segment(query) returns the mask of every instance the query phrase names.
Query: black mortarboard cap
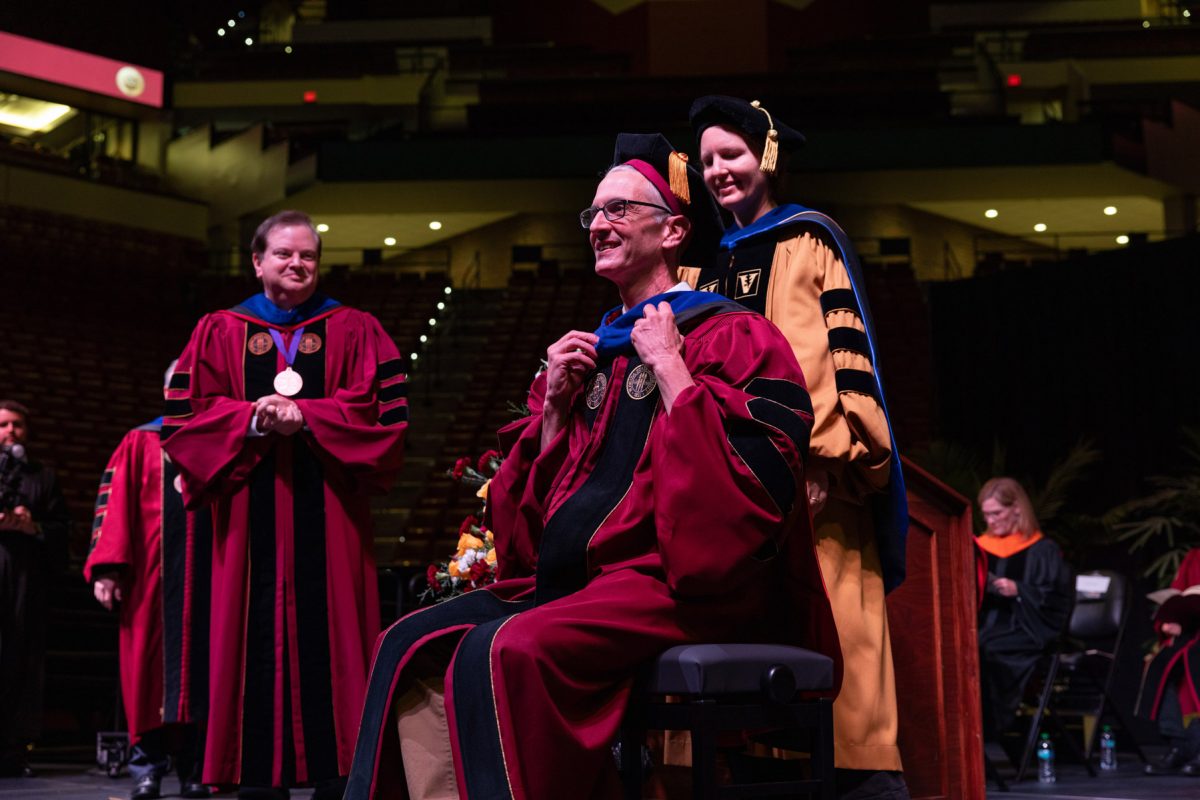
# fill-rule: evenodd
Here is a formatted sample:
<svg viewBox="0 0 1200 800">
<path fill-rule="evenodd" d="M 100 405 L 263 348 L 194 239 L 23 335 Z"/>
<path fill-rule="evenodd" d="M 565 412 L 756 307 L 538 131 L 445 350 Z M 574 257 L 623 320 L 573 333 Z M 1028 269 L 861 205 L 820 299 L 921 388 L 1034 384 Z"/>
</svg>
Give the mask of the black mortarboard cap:
<svg viewBox="0 0 1200 800">
<path fill-rule="evenodd" d="M 803 145 L 806 140 L 802 134 L 773 117 L 758 101 L 749 102 L 739 98 L 720 95 L 707 95 L 694 101 L 688 114 L 698 142 L 705 129 L 714 125 L 726 125 L 741 131 L 753 140 L 762 142 L 763 155 L 761 168 L 763 172 L 775 173 L 777 163 L 777 147 L 789 152 Z"/>
<path fill-rule="evenodd" d="M 664 197 L 675 212 L 687 216 L 691 223 L 691 235 L 681 257 L 681 264 L 691 266 L 706 266 L 719 243 L 723 230 L 719 209 L 704 185 L 702 173 L 689 163 L 687 154 L 674 149 L 669 141 L 660 133 L 646 134 L 620 133 L 617 137 L 612 166 L 629 164 L 650 180 Z"/>
</svg>

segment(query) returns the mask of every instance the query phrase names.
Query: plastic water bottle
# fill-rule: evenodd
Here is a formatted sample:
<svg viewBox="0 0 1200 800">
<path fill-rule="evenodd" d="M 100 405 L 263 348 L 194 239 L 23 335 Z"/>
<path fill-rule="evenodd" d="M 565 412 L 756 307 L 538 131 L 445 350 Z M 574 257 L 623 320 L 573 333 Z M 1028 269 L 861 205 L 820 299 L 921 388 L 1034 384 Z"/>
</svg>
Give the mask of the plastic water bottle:
<svg viewBox="0 0 1200 800">
<path fill-rule="evenodd" d="M 1037 755 L 1038 759 L 1038 779 L 1039 783 L 1047 784 L 1056 782 L 1055 761 L 1054 749 L 1048 733 L 1042 733 L 1038 745 Z"/>
<path fill-rule="evenodd" d="M 1100 768 L 1104 771 L 1115 771 L 1118 769 L 1116 753 L 1116 742 L 1111 729 L 1111 725 L 1103 725 L 1100 740 Z"/>
</svg>

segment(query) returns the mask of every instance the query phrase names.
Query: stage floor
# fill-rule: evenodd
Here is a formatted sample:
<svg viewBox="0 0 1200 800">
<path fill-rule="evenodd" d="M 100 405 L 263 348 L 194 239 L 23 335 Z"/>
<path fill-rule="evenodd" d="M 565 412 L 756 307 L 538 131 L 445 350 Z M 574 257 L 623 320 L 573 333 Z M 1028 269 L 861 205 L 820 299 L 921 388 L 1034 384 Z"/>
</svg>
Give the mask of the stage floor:
<svg viewBox="0 0 1200 800">
<path fill-rule="evenodd" d="M 989 784 L 987 796 L 989 800 L 1026 800 L 1033 797 L 1042 800 L 1194 800 L 1200 797 L 1200 778 L 1176 777 L 1147 777 L 1141 774 L 1141 764 L 1131 755 L 1115 774 L 1104 774 L 1092 779 L 1081 766 L 1067 765 L 1060 766 L 1057 783 L 1050 785 L 1042 785 L 1032 780 L 1010 785 L 1010 792 L 1000 792 Z M 30 779 L 0 779 L 0 800 L 21 800 L 41 798 L 48 800 L 127 800 L 133 782 L 126 776 L 113 780 L 96 770 L 87 770 L 77 765 L 40 765 L 38 777 Z M 178 785 L 173 775 L 164 780 L 164 797 L 177 796 Z M 295 800 L 310 798 L 311 790 L 294 790 L 291 795 Z"/>
</svg>

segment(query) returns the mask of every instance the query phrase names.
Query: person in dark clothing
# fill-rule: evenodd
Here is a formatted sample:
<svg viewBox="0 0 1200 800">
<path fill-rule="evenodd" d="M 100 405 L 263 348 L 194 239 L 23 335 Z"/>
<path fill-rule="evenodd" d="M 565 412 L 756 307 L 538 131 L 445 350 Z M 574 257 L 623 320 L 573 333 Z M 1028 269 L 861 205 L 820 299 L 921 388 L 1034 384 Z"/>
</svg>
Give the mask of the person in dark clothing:
<svg viewBox="0 0 1200 800">
<path fill-rule="evenodd" d="M 69 527 L 68 511 L 52 470 L 27 456 L 25 449 L 29 414 L 25 406 L 12 400 L 0 400 L 0 776 L 32 776 L 27 760 L 27 751 L 40 732 L 42 705 L 47 583 L 51 572 L 59 567 L 64 559 Z"/>
<path fill-rule="evenodd" d="M 988 529 L 975 540 L 986 557 L 986 575 L 978 632 L 985 737 L 995 738 L 1012 724 L 1025 687 L 1045 649 L 1062 633 L 1072 610 L 1073 592 L 1071 573 L 1055 543 L 1043 535 L 1027 494 L 1014 479 L 1002 477 L 986 481 L 977 498 Z"/>
</svg>

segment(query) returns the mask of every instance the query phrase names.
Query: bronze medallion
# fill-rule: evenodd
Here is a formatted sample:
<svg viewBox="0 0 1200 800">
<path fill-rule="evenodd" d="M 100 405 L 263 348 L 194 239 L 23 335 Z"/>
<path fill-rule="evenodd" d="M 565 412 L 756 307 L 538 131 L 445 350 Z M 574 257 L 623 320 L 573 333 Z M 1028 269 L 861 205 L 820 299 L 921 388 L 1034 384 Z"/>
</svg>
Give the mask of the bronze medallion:
<svg viewBox="0 0 1200 800">
<path fill-rule="evenodd" d="M 588 408 L 593 411 L 599 408 L 603 400 L 606 393 L 608 380 L 605 374 L 597 372 L 593 377 L 589 383 L 586 392 L 585 400 Z"/>
<path fill-rule="evenodd" d="M 254 334 L 249 338 L 247 346 L 249 351 L 254 355 L 262 355 L 270 351 L 274 347 L 272 337 L 267 333 L 263 332 L 259 332 Z"/>
<path fill-rule="evenodd" d="M 657 384 L 656 379 L 651 369 L 643 364 L 638 364 L 630 373 L 626 380 L 626 389 L 628 396 L 634 400 L 644 399 L 654 392 Z"/>
<path fill-rule="evenodd" d="M 300 353 L 307 354 L 315 353 L 321 349 L 322 345 L 321 337 L 315 333 L 308 332 L 303 334 L 300 340 L 298 347 Z"/>
</svg>

